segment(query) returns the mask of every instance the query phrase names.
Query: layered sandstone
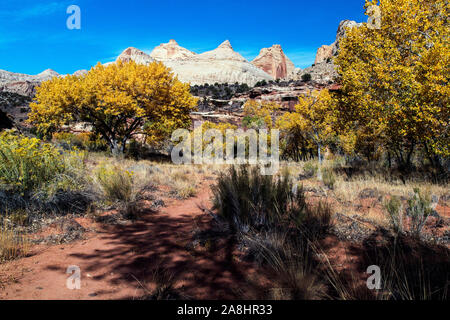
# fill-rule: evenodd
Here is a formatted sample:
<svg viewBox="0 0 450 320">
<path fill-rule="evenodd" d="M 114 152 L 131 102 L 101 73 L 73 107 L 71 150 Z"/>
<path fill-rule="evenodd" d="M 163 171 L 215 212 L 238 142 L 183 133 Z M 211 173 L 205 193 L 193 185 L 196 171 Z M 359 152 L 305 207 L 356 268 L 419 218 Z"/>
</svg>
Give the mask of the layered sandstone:
<svg viewBox="0 0 450 320">
<path fill-rule="evenodd" d="M 252 64 L 261 69 L 267 73 L 272 76 L 273 79 L 288 79 L 293 74 L 295 70 L 295 66 L 292 62 L 284 53 L 280 45 L 274 45 L 269 48 L 262 48 L 259 54 L 252 62 Z"/>
</svg>

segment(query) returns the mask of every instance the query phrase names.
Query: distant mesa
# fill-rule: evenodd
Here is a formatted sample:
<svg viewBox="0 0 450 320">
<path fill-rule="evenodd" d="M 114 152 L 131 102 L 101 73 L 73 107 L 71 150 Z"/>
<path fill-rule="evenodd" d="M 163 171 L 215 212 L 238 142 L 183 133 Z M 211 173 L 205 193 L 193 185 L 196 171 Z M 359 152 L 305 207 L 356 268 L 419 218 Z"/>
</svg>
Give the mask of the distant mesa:
<svg viewBox="0 0 450 320">
<path fill-rule="evenodd" d="M 35 91 L 35 87 L 39 85 L 42 82 L 48 80 L 61 75 L 56 72 L 50 69 L 48 69 L 36 75 L 30 75 L 18 73 L 15 73 L 3 70 L 0 70 L 0 92 L 5 92 L 16 93 L 25 96 L 33 96 Z"/>
</svg>

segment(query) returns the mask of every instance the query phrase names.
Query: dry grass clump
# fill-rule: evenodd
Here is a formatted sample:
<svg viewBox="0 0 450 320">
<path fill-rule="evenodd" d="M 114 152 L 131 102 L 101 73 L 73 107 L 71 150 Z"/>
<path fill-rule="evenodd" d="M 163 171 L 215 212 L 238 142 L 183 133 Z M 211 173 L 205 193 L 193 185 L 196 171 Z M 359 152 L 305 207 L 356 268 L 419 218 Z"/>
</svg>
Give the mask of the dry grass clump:
<svg viewBox="0 0 450 320">
<path fill-rule="evenodd" d="M 97 183 L 107 204 L 116 204 L 118 208 L 125 218 L 132 219 L 139 218 L 142 210 L 140 201 L 148 199 L 147 191 L 151 191 L 155 188 L 152 176 L 154 167 L 145 161 L 137 161 L 119 160 L 115 159 L 108 163 L 103 163 L 94 168 Z"/>
<path fill-rule="evenodd" d="M 306 209 L 306 205 L 303 192 L 301 188 L 295 188 L 288 171 L 285 170 L 281 176 L 277 177 L 262 175 L 259 168 L 246 166 L 236 167 L 232 166 L 227 173 L 222 173 L 219 177 L 216 185 L 212 187 L 214 198 L 214 208 L 217 209 L 219 216 L 226 220 L 236 231 L 248 230 L 249 228 L 258 230 L 263 229 L 270 229 L 278 225 L 289 223 L 289 221 L 300 221 Z"/>
<path fill-rule="evenodd" d="M 315 263 L 310 250 L 309 242 L 318 240 L 326 234 L 331 224 L 332 213 L 328 205 L 320 203 L 315 206 L 308 205 L 302 188 L 294 184 L 291 178 L 289 170 L 285 170 L 275 177 L 262 175 L 259 167 L 241 166 L 230 168 L 228 172 L 222 174 L 218 177 L 217 184 L 213 187 L 214 201 L 214 207 L 218 213 L 215 217 L 218 226 L 230 234 L 229 253 L 233 252 L 233 247 L 239 243 L 246 249 L 246 257 L 256 262 L 272 274 L 273 286 L 264 298 L 306 300 L 324 298 L 326 288 L 321 282 L 315 270 Z M 227 258 L 232 259 L 231 255 Z"/>
<path fill-rule="evenodd" d="M 319 277 L 311 254 L 312 252 L 307 242 L 301 242 L 294 240 L 287 232 L 264 232 L 259 234 L 245 235 L 245 241 L 258 264 L 269 269 L 273 275 L 273 282 L 274 286 L 268 290 L 268 294 L 265 298 L 276 300 L 318 300 L 324 298 L 326 293 L 326 287 Z"/>
<path fill-rule="evenodd" d="M 366 254 L 362 264 L 367 265 L 376 265 L 380 266 L 383 290 L 387 294 L 382 298 L 392 300 L 446 300 L 449 296 L 449 288 L 450 252 L 448 248 L 439 246 L 431 246 L 423 243 L 416 238 L 407 236 L 399 236 L 399 237 L 391 239 L 387 243 L 382 245 L 373 243 L 366 248 Z"/>
<path fill-rule="evenodd" d="M 127 202 L 131 200 L 132 193 L 133 189 L 133 176 L 132 172 L 123 169 L 117 165 L 102 165 L 97 168 L 96 173 L 96 177 L 99 184 L 106 198 L 110 201 L 120 201 Z"/>
<path fill-rule="evenodd" d="M 6 222 L 2 221 L 0 224 L 0 262 L 14 259 L 26 256 L 29 251 L 30 244 L 26 236 L 18 232 L 11 227 Z"/>
<path fill-rule="evenodd" d="M 442 185 L 429 183 L 430 182 L 412 182 L 405 184 L 401 180 L 386 181 L 385 177 L 380 175 L 376 176 L 361 176 L 350 179 L 346 179 L 343 175 L 337 176 L 335 191 L 335 195 L 339 200 L 347 202 L 353 202 L 359 198 L 361 190 L 368 189 L 372 189 L 382 196 L 389 195 L 394 195 L 400 197 L 409 197 L 414 189 L 418 188 L 434 195 L 441 197 L 448 194 L 449 186 L 446 184 Z"/>
<path fill-rule="evenodd" d="M 202 175 L 198 172 L 203 172 L 201 168 L 189 166 L 180 166 L 164 164 L 155 167 L 151 174 L 151 178 L 154 184 L 163 186 L 167 186 L 171 189 L 171 193 L 176 197 L 182 199 L 186 199 L 195 196 L 197 192 L 197 185 Z"/>
</svg>

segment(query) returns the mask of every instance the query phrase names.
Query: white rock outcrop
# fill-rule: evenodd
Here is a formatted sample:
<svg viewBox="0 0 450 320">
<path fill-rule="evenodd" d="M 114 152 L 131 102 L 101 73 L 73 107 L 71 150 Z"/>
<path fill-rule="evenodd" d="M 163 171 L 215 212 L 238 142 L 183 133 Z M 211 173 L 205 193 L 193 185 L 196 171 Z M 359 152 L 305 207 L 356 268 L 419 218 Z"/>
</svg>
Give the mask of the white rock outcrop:
<svg viewBox="0 0 450 320">
<path fill-rule="evenodd" d="M 33 82 L 42 82 L 50 79 L 57 76 L 61 76 L 58 73 L 50 69 L 48 69 L 36 75 L 32 75 L 17 73 L 15 73 L 3 70 L 0 70 L 0 85 L 4 85 L 8 83 L 15 82 L 26 82 L 24 81 Z"/>
<path fill-rule="evenodd" d="M 147 65 L 155 61 L 151 56 L 140 50 L 136 48 L 130 47 L 129 47 L 120 54 L 116 61 L 128 62 L 132 60 L 133 61 L 139 64 L 142 64 Z"/>
<path fill-rule="evenodd" d="M 219 83 L 246 83 L 251 86 L 257 82 L 263 80 L 272 80 L 271 76 L 253 65 L 233 49 L 229 41 L 225 41 L 213 50 L 199 54 L 190 51 L 178 45 L 174 39 L 168 43 L 162 44 L 155 48 L 150 55 L 151 58 L 162 62 L 174 72 L 182 82 L 188 82 L 192 85 L 210 84 Z"/>
<path fill-rule="evenodd" d="M 150 55 L 153 59 L 160 61 L 173 60 L 185 60 L 190 59 L 195 57 L 196 55 L 195 53 L 189 50 L 178 45 L 176 41 L 172 39 L 167 43 L 161 44 L 152 51 Z"/>
</svg>

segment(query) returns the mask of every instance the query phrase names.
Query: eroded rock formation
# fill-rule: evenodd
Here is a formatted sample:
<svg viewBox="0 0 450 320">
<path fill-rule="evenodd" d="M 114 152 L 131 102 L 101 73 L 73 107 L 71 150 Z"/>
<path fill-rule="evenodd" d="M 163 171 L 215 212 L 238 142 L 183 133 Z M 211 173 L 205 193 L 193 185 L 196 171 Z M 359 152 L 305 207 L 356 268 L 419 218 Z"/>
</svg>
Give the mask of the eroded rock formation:
<svg viewBox="0 0 450 320">
<path fill-rule="evenodd" d="M 329 61 L 331 59 L 339 53 L 339 48 L 341 39 L 344 38 L 347 30 L 347 28 L 360 27 L 363 23 L 357 23 L 354 21 L 348 20 L 344 20 L 339 23 L 338 30 L 337 29 L 335 42 L 330 45 L 324 45 L 319 48 L 316 55 L 315 64 L 317 64 Z"/>
<path fill-rule="evenodd" d="M 210 83 L 208 84 L 221 83 L 246 83 L 250 86 L 261 80 L 272 80 L 269 75 L 249 62 L 241 55 L 235 51 L 228 40 L 225 41 L 213 50 L 199 54 L 196 54 L 180 46 L 173 39 L 168 43 L 160 45 L 154 49 L 150 56 L 164 63 L 167 67 L 171 68 L 181 81 L 192 83 L 190 85 Z"/>
<path fill-rule="evenodd" d="M 259 54 L 252 62 L 252 64 L 268 73 L 274 79 L 290 79 L 295 70 L 295 66 L 292 62 L 284 53 L 280 45 L 274 45 L 269 48 L 262 48 Z"/>
</svg>

